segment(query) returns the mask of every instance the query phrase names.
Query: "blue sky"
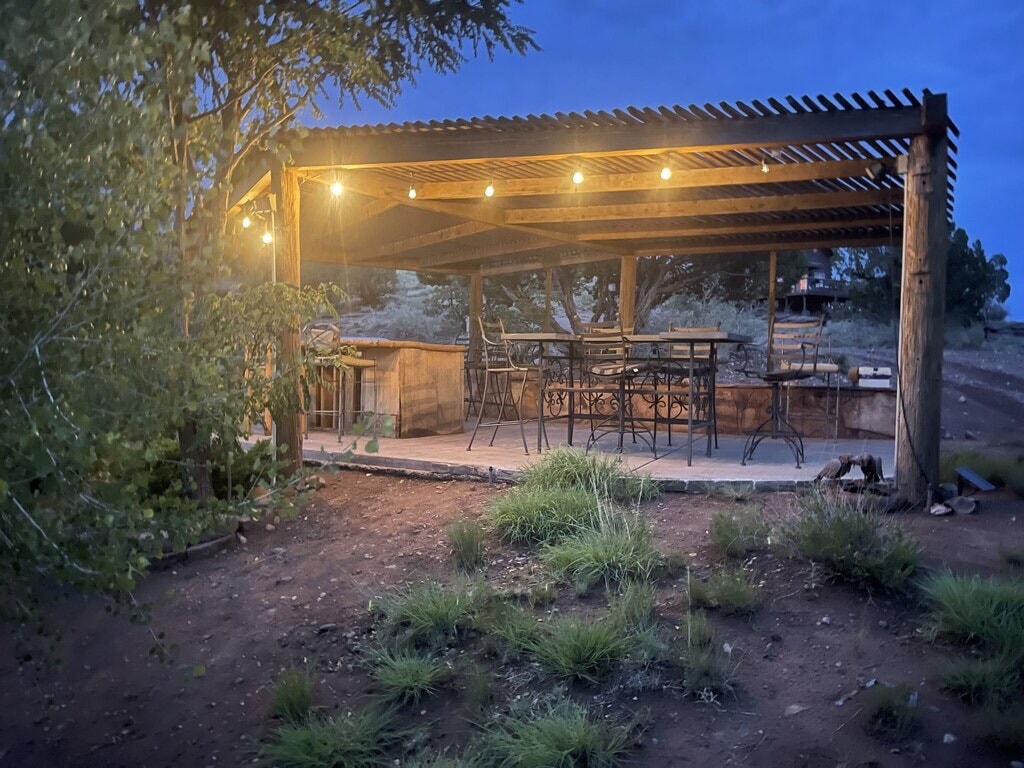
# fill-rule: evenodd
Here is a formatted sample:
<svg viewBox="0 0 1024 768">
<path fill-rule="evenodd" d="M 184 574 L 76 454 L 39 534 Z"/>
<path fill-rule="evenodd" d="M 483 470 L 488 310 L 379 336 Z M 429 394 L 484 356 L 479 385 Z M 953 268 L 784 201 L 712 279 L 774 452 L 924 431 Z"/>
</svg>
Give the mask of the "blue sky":
<svg viewBox="0 0 1024 768">
<path fill-rule="evenodd" d="M 1003 253 L 1009 259 L 1012 291 L 1008 305 L 1016 319 L 1024 318 L 1024 215 L 1019 190 L 1024 174 L 1024 56 L 1014 53 L 1024 42 L 1024 0 L 702 0 L 528 0 L 512 9 L 513 20 L 532 29 L 542 50 L 522 57 L 499 52 L 492 63 L 485 58 L 469 60 L 457 74 L 442 76 L 427 72 L 405 90 L 392 110 L 365 103 L 361 109 L 326 110 L 326 124 L 348 124 L 565 111 L 761 99 L 775 97 L 909 89 L 948 93 L 950 114 L 960 129 L 955 219 L 975 239 L 981 239 L 988 254 Z"/>
</svg>

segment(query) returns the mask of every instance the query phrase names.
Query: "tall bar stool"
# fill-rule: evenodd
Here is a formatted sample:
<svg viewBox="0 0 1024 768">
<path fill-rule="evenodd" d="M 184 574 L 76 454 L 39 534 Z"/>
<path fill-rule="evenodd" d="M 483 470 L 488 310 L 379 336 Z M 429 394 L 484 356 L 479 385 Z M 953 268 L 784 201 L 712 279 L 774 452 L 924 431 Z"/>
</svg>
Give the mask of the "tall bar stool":
<svg viewBox="0 0 1024 768">
<path fill-rule="evenodd" d="M 486 323 L 481 319 L 481 352 L 483 368 L 483 384 L 476 423 L 466 450 L 471 450 L 479 429 L 494 427 L 489 445 L 493 446 L 499 427 L 518 425 L 525 453 L 529 454 L 521 406 L 530 373 L 535 368 L 531 365 L 517 363 L 514 357 L 511 344 L 503 339 L 504 327 L 500 320 L 493 323 Z M 484 422 L 485 416 L 492 407 L 494 411 L 494 421 Z M 514 384 L 517 377 L 521 380 L 518 387 Z"/>
</svg>

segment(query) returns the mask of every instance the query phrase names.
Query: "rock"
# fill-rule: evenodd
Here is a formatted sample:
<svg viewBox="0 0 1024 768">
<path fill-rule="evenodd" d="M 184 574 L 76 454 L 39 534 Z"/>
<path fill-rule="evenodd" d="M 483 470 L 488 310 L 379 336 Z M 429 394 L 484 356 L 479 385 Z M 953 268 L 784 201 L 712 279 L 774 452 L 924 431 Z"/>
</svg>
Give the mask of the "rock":
<svg viewBox="0 0 1024 768">
<path fill-rule="evenodd" d="M 978 436 L 974 431 L 967 430 L 964 434 L 964 440 L 978 440 Z"/>
<path fill-rule="evenodd" d="M 954 514 L 954 510 L 944 504 L 935 504 L 930 508 L 929 513 L 933 516 L 948 516 Z"/>
<path fill-rule="evenodd" d="M 286 550 L 282 547 L 276 547 L 271 550 L 271 554 L 277 556 L 283 556 Z"/>
<path fill-rule="evenodd" d="M 878 626 L 883 629 L 885 629 L 889 626 L 887 621 L 883 620 L 879 620 L 878 622 Z"/>
<path fill-rule="evenodd" d="M 954 439 L 954 437 L 953 433 L 947 430 L 943 432 L 942 439 L 946 440 L 950 440 Z"/>
<path fill-rule="evenodd" d="M 958 402 L 962 404 L 967 402 L 967 398 L 963 395 L 959 395 Z"/>
<path fill-rule="evenodd" d="M 276 526 L 275 525 L 271 523 L 267 523 L 265 526 L 265 530 L 269 532 L 272 532 L 276 530 Z"/>
<path fill-rule="evenodd" d="M 787 707 L 784 712 L 784 717 L 789 717 L 794 716 L 808 709 L 809 707 L 797 704 L 792 704 Z"/>
<path fill-rule="evenodd" d="M 281 576 L 276 579 L 275 584 L 280 585 L 289 583 L 293 581 L 293 577 L 289 575 Z"/>
<path fill-rule="evenodd" d="M 247 539 L 243 534 L 239 533 L 236 532 L 236 537 L 239 542 L 243 545 L 247 543 Z"/>
<path fill-rule="evenodd" d="M 820 625 L 825 625 L 827 626 L 831 624 L 831 620 L 829 616 L 826 615 L 821 618 L 818 623 Z"/>
<path fill-rule="evenodd" d="M 322 634 L 333 631 L 337 629 L 337 623 L 326 623 L 319 626 L 316 630 L 317 634 Z"/>
<path fill-rule="evenodd" d="M 956 736 L 950 733 L 945 733 L 943 737 L 943 744 L 951 744 L 958 740 Z"/>
</svg>

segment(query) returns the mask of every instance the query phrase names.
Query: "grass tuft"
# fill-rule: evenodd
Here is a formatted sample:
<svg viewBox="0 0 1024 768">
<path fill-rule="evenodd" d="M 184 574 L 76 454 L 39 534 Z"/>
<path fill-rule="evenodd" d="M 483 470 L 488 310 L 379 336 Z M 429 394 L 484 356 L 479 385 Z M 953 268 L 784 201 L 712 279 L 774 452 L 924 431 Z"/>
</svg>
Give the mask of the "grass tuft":
<svg viewBox="0 0 1024 768">
<path fill-rule="evenodd" d="M 404 704 L 417 703 L 425 695 L 433 694 L 442 678 L 444 671 L 439 661 L 407 651 L 379 651 L 370 658 L 374 676 L 381 685 L 386 699 Z"/>
<path fill-rule="evenodd" d="M 522 712 L 514 712 L 503 718 L 485 733 L 478 746 L 477 761 L 480 765 L 541 768 L 574 768 L 581 765 L 590 768 L 612 768 L 618 765 L 635 741 L 632 728 L 591 717 L 585 707 L 569 700 L 561 701 Z"/>
<path fill-rule="evenodd" d="M 452 553 L 458 567 L 467 571 L 475 570 L 484 564 L 486 554 L 484 541 L 485 532 L 479 521 L 468 519 L 453 521 L 448 528 L 448 539 Z"/>
<path fill-rule="evenodd" d="M 710 647 L 714 641 L 714 630 L 705 612 L 699 610 L 687 612 L 685 621 L 686 631 L 686 644 L 688 648 L 697 648 Z"/>
<path fill-rule="evenodd" d="M 892 686 L 881 684 L 865 690 L 862 696 L 862 710 L 868 730 L 874 735 L 896 741 L 902 741 L 910 735 L 918 724 L 916 705 L 916 693 L 908 686 L 903 684 Z"/>
<path fill-rule="evenodd" d="M 653 547 L 650 529 L 642 519 L 633 514 L 603 510 L 596 528 L 582 533 L 558 543 L 546 545 L 541 554 L 543 560 L 556 574 L 574 584 L 578 593 L 584 594 L 603 580 L 608 585 L 635 580 L 645 581 L 650 579 L 661 562 L 661 556 Z"/>
<path fill-rule="evenodd" d="M 965 643 L 977 643 L 990 653 L 1005 654 L 1019 658 L 1024 657 L 1024 581 L 1018 580 L 983 579 L 976 575 L 965 576 L 944 572 L 932 576 L 923 582 L 923 589 L 931 610 L 930 615 L 933 626 L 938 633 Z"/>
<path fill-rule="evenodd" d="M 801 515 L 781 525 L 780 538 L 793 556 L 823 565 L 837 576 L 865 587 L 879 586 L 893 591 L 904 588 L 919 565 L 920 548 L 917 542 L 907 537 L 901 528 L 878 513 L 816 490 L 800 497 Z"/>
<path fill-rule="evenodd" d="M 380 599 L 378 609 L 400 642 L 420 647 L 440 647 L 454 640 L 459 630 L 470 625 L 479 597 L 472 589 L 446 588 L 436 583 L 423 583 L 397 593 L 387 594 Z"/>
<path fill-rule="evenodd" d="M 321 768 L 325 766 L 344 766 L 348 768 L 376 768 L 388 764 L 388 750 L 407 737 L 409 733 L 397 729 L 392 713 L 375 709 L 368 709 L 348 717 L 327 718 L 314 718 L 302 724 L 288 724 L 274 730 L 274 742 L 264 747 L 264 756 L 269 763 L 279 768 Z"/>
<path fill-rule="evenodd" d="M 750 583 L 741 571 L 720 569 L 715 571 L 706 583 L 692 577 L 688 577 L 688 594 L 690 608 L 716 608 L 727 614 L 734 615 L 752 613 L 758 605 L 758 589 Z"/>
<path fill-rule="evenodd" d="M 313 679 L 311 671 L 307 669 L 289 668 L 280 675 L 275 683 L 272 695 L 271 710 L 273 716 L 279 718 L 287 723 L 298 724 L 306 720 L 309 716 L 312 705 L 313 695 Z"/>
<path fill-rule="evenodd" d="M 748 511 L 717 511 L 712 514 L 709 531 L 712 546 L 717 553 L 724 557 L 742 557 L 763 545 L 767 537 L 767 526 L 759 514 Z"/>
<path fill-rule="evenodd" d="M 610 593 L 609 598 L 609 603 L 612 620 L 623 628 L 638 631 L 654 626 L 656 619 L 655 613 L 656 603 L 656 596 L 655 585 L 650 582 L 629 581 L 623 585 L 619 593 Z"/>
<path fill-rule="evenodd" d="M 1015 755 L 1019 755 L 1024 752 L 1024 704 L 1017 703 L 1008 708 L 1001 710 L 991 707 L 985 711 L 981 729 L 982 738 L 997 748 L 1007 751 Z"/>
<path fill-rule="evenodd" d="M 948 690 L 958 695 L 963 702 L 972 705 L 992 705 L 999 706 L 1013 697 L 1019 686 L 1019 672 L 1016 664 L 1002 656 L 986 659 L 968 658 L 952 660 L 946 663 L 943 675 L 943 686 Z"/>
<path fill-rule="evenodd" d="M 621 456 L 579 450 L 571 448 L 559 448 L 546 453 L 536 461 L 523 468 L 522 485 L 529 489 L 543 491 L 563 489 L 575 489 L 589 493 L 592 497 L 634 503 L 657 497 L 661 492 L 659 486 L 649 475 L 637 473 L 627 468 Z"/>
<path fill-rule="evenodd" d="M 501 638 L 517 653 L 525 651 L 539 638 L 540 631 L 536 618 L 530 613 L 522 609 L 504 602 L 495 602 L 482 612 L 474 624 L 480 631 Z"/>
<path fill-rule="evenodd" d="M 492 523 L 505 539 L 515 543 L 554 542 L 596 525 L 599 513 L 597 500 L 593 493 L 581 489 L 567 488 L 544 489 L 531 487 L 516 487 L 495 500 L 489 507 L 488 514 Z"/>
<path fill-rule="evenodd" d="M 548 624 L 543 631 L 527 643 L 526 650 L 550 672 L 559 677 L 586 680 L 594 683 L 613 669 L 631 649 L 634 641 L 615 622 L 607 620 L 587 621 L 574 616 Z"/>
</svg>

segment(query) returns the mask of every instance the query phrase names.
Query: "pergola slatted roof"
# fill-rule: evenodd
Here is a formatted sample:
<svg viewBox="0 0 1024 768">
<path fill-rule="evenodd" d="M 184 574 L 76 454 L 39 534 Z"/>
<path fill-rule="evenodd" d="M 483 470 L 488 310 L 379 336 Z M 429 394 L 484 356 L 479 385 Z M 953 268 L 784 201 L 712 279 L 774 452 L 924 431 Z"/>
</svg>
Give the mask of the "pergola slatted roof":
<svg viewBox="0 0 1024 768">
<path fill-rule="evenodd" d="M 514 117 L 495 117 L 314 129 L 290 137 L 293 159 L 288 168 L 303 179 L 301 238 L 303 260 L 459 274 L 490 274 L 625 257 L 765 252 L 770 250 L 882 245 L 902 239 L 904 182 L 897 172 L 916 134 L 943 132 L 949 144 L 947 216 L 952 216 L 957 127 L 944 115 L 928 115 L 929 92 L 923 101 L 906 88 L 898 95 L 892 91 L 743 102 Z M 268 173 L 243 193 L 239 206 L 269 190 Z M 335 200 L 326 187 L 338 179 L 347 191 Z M 577 169 L 585 176 L 579 185 L 571 179 Z M 486 185 L 494 184 L 494 197 L 483 196 Z M 661 177 L 663 166 L 673 171 L 669 180 Z"/>
</svg>

